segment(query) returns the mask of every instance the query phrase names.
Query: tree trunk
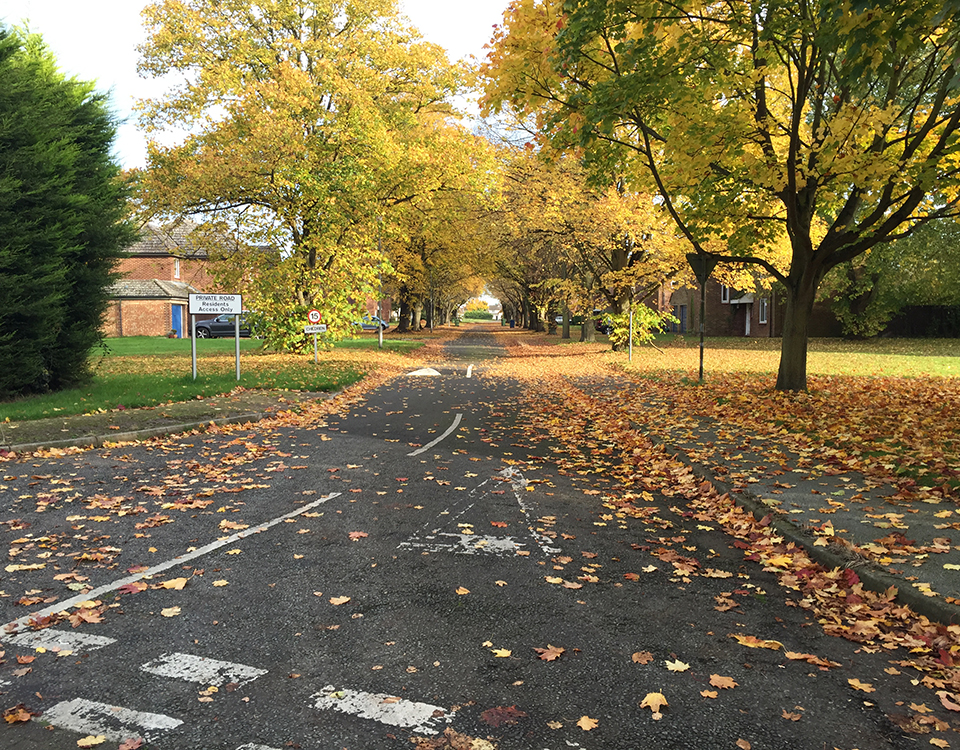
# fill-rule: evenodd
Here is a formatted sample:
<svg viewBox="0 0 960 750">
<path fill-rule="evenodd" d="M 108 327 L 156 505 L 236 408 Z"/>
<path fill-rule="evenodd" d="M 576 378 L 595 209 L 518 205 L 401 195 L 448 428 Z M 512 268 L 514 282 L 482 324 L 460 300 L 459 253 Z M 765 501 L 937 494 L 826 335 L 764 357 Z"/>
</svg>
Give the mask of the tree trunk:
<svg viewBox="0 0 960 750">
<path fill-rule="evenodd" d="M 409 302 L 405 295 L 401 296 L 399 318 L 397 329 L 397 333 L 406 333 L 410 331 L 411 307 Z"/>
<path fill-rule="evenodd" d="M 781 351 L 781 357 L 776 387 L 778 391 L 804 391 L 807 387 L 807 357 L 809 324 L 818 285 L 813 273 L 808 271 L 794 288 L 788 285 L 784 318 Z"/>
</svg>

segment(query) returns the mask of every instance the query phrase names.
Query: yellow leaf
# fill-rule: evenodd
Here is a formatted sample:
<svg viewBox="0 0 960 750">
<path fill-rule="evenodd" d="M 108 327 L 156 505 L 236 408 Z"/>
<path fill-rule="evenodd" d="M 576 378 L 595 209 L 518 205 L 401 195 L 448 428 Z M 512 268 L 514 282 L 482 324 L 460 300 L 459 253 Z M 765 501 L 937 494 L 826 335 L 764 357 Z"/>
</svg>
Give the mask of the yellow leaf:
<svg viewBox="0 0 960 750">
<path fill-rule="evenodd" d="M 503 658 L 510 657 L 513 651 L 506 649 L 491 649 L 492 653 L 497 657 Z"/>
<path fill-rule="evenodd" d="M 77 741 L 77 746 L 84 748 L 97 746 L 106 742 L 106 737 L 103 735 L 90 735 Z"/>
<path fill-rule="evenodd" d="M 178 615 L 181 613 L 181 609 L 178 605 L 173 607 L 167 608 L 161 610 L 161 615 L 165 617 L 173 617 Z"/>
<path fill-rule="evenodd" d="M 718 697 L 718 692 L 705 689 L 700 691 L 700 695 L 706 698 L 714 699 Z"/>
<path fill-rule="evenodd" d="M 649 707 L 654 714 L 659 714 L 662 707 L 668 706 L 668 703 L 664 695 L 660 692 L 652 692 L 647 694 L 643 700 L 639 704 L 640 708 Z"/>
<path fill-rule="evenodd" d="M 160 586 L 165 589 L 183 590 L 188 580 L 186 577 L 182 577 L 161 582 Z"/>
<path fill-rule="evenodd" d="M 495 580 L 495 584 L 500 587 L 503 587 L 508 585 L 506 581 L 501 580 L 497 580 L 496 582 Z"/>
<path fill-rule="evenodd" d="M 564 579 L 560 577 L 550 576 L 546 576 L 545 579 L 548 583 L 555 584 L 562 584 Z"/>
<path fill-rule="evenodd" d="M 859 679 L 848 679 L 848 682 L 854 689 L 869 693 L 875 692 L 875 690 L 870 683 L 861 682 Z"/>
<path fill-rule="evenodd" d="M 930 738 L 929 744 L 933 745 L 940 748 L 950 748 L 949 742 L 943 739 L 939 738 Z"/>
<path fill-rule="evenodd" d="M 231 549 L 226 552 L 226 554 L 233 555 L 239 554 L 243 551 L 239 549 Z"/>
<path fill-rule="evenodd" d="M 684 663 L 678 660 L 672 662 L 668 660 L 665 662 L 668 670 L 674 672 L 683 672 L 689 670 L 689 664 Z"/>
<path fill-rule="evenodd" d="M 761 648 L 775 650 L 779 650 L 783 645 L 781 642 L 773 640 L 761 640 L 752 635 L 730 634 L 730 637 L 734 638 L 742 645 L 752 648 Z"/>
<path fill-rule="evenodd" d="M 465 595 L 470 593 L 469 589 L 466 588 L 461 586 L 455 591 L 459 595 Z"/>
<path fill-rule="evenodd" d="M 214 581 L 212 585 L 215 587 L 222 587 L 228 585 L 228 581 L 224 580 L 220 580 Z"/>
<path fill-rule="evenodd" d="M 785 567 L 789 565 L 793 562 L 793 557 L 786 555 L 779 555 L 766 560 L 767 565 L 778 567 Z"/>
<path fill-rule="evenodd" d="M 346 596 L 341 596 L 339 597 L 332 597 L 329 601 L 332 605 L 337 606 L 341 605 L 350 601 L 352 597 Z"/>
<path fill-rule="evenodd" d="M 585 731 L 590 731 L 598 726 L 598 720 L 589 717 L 585 715 L 578 720 L 577 725 L 579 727 Z"/>
</svg>

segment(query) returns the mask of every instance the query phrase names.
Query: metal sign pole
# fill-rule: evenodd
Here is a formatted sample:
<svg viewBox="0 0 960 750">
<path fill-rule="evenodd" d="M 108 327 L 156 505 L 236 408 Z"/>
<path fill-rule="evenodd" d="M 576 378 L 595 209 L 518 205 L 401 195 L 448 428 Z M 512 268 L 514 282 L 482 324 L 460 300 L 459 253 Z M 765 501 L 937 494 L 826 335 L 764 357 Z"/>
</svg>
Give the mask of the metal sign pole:
<svg viewBox="0 0 960 750">
<path fill-rule="evenodd" d="M 701 287 L 700 329 L 699 356 L 699 383 L 702 384 L 704 376 L 704 364 L 705 296 L 705 285 L 718 261 L 716 256 L 703 253 L 688 253 L 686 257 Z"/>
<path fill-rule="evenodd" d="M 315 364 L 318 364 L 318 338 L 316 333 L 313 334 L 314 354 L 314 360 Z"/>
<path fill-rule="evenodd" d="M 236 380 L 240 382 L 240 314 L 235 316 L 235 347 L 236 369 Z"/>
<path fill-rule="evenodd" d="M 630 311 L 629 318 L 629 344 L 628 351 L 629 349 L 628 361 L 632 363 L 633 347 L 633 333 L 634 315 L 633 311 L 632 300 L 631 301 Z"/>
<path fill-rule="evenodd" d="M 192 342 L 191 346 L 192 352 L 192 374 L 194 382 L 197 378 L 197 358 L 196 335 L 196 315 L 191 314 L 191 338 Z"/>
</svg>

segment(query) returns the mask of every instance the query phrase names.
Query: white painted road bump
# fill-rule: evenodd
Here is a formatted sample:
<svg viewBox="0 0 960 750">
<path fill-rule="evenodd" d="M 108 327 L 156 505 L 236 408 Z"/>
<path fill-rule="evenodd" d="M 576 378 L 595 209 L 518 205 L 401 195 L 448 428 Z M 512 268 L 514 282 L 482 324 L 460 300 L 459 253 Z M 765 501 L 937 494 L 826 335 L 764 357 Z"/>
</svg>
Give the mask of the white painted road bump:
<svg viewBox="0 0 960 750">
<path fill-rule="evenodd" d="M 115 639 L 107 637 L 83 633 L 57 630 L 52 628 L 38 631 L 30 631 L 10 636 L 3 636 L 3 641 L 27 648 L 43 648 L 50 652 L 71 651 L 76 654 L 85 651 L 93 651 L 115 643 Z"/>
<path fill-rule="evenodd" d="M 402 699 L 388 694 L 381 694 L 345 689 L 337 689 L 329 684 L 320 692 L 311 697 L 314 707 L 321 710 L 332 710 L 389 725 L 426 734 L 438 734 L 442 725 L 450 723 L 453 717 L 452 713 L 441 707 Z"/>
<path fill-rule="evenodd" d="M 157 742 L 162 733 L 179 727 L 184 722 L 165 715 L 138 711 L 83 699 L 75 699 L 70 701 L 59 703 L 43 712 L 41 720 L 56 727 L 88 735 L 104 735 L 108 741 L 117 743 L 142 736 L 148 743 Z"/>
<path fill-rule="evenodd" d="M 510 535 L 502 537 L 486 535 L 446 533 L 439 533 L 435 532 L 422 538 L 414 537 L 407 541 L 400 544 L 397 548 L 421 550 L 429 552 L 447 552 L 457 554 L 489 554 L 501 556 L 513 556 L 525 546 Z"/>
<path fill-rule="evenodd" d="M 141 670 L 155 675 L 188 681 L 204 685 L 220 687 L 229 683 L 240 685 L 250 682 L 267 673 L 266 670 L 245 665 L 182 653 L 162 654 L 158 659 L 142 666 Z"/>
<path fill-rule="evenodd" d="M 424 368 L 408 373 L 407 377 L 432 377 L 439 376 L 442 374 L 440 372 L 432 368 Z"/>
</svg>

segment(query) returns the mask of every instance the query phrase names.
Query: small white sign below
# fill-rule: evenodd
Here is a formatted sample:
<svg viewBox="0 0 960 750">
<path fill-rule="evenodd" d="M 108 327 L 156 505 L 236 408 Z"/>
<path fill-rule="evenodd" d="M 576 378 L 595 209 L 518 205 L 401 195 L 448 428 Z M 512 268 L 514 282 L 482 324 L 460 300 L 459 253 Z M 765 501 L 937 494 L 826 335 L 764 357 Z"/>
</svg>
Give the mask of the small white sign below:
<svg viewBox="0 0 960 750">
<path fill-rule="evenodd" d="M 235 315 L 242 313 L 242 297 L 238 294 L 189 294 L 189 314 L 228 314 Z"/>
<path fill-rule="evenodd" d="M 314 334 L 325 333 L 327 330 L 327 324 L 318 324 L 316 325 L 308 325 L 304 326 L 304 333 L 309 334 Z"/>
</svg>

